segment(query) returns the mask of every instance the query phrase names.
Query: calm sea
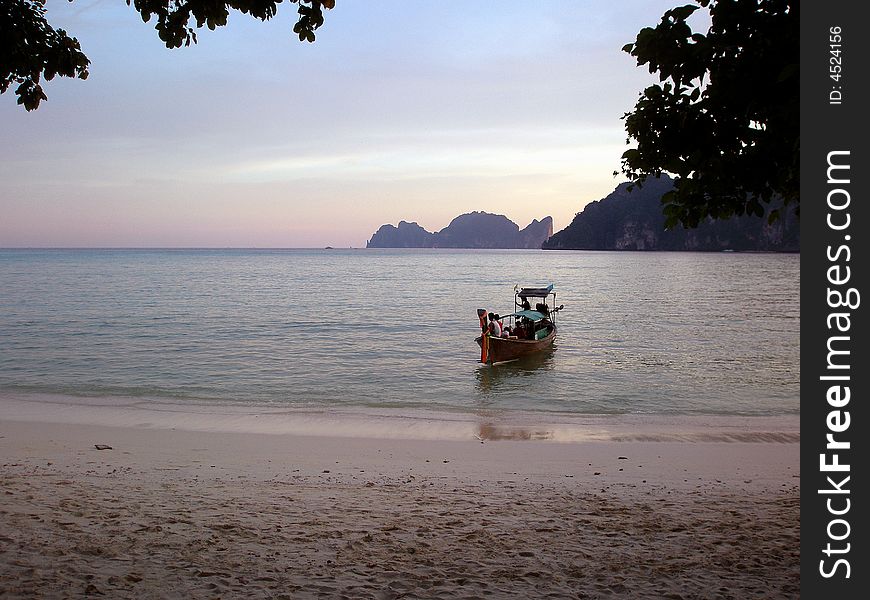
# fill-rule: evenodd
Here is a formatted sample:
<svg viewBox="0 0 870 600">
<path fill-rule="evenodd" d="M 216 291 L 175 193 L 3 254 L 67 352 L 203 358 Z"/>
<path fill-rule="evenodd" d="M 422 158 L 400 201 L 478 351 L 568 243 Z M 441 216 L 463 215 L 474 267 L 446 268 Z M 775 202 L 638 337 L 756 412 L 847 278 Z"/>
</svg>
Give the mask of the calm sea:
<svg viewBox="0 0 870 600">
<path fill-rule="evenodd" d="M 0 393 L 43 394 L 180 403 L 305 408 L 385 408 L 447 412 L 495 411 L 556 412 L 575 414 L 732 415 L 794 415 L 799 413 L 799 254 L 395 250 L 348 250 L 0 250 Z M 477 307 L 505 314 L 512 310 L 514 285 L 543 285 L 554 282 L 558 302 L 566 307 L 558 316 L 559 334 L 553 350 L 528 361 L 491 367 L 479 365 Z"/>
</svg>

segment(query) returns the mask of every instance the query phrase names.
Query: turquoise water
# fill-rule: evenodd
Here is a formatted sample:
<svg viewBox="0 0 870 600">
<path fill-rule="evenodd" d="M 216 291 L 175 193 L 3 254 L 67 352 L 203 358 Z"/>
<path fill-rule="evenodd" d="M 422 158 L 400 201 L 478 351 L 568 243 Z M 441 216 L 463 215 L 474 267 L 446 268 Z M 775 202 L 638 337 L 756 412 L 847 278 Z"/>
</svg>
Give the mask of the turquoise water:
<svg viewBox="0 0 870 600">
<path fill-rule="evenodd" d="M 389 408 L 454 412 L 489 411 L 558 412 L 576 414 L 794 415 L 799 413 L 799 255 L 762 254 L 404 250 L 1 250 L 0 255 L 0 392 L 51 394 L 90 397 L 296 408 Z M 559 315 L 559 336 L 552 351 L 522 362 L 491 367 L 479 365 L 477 307 L 507 314 L 513 307 L 513 285 L 540 285 L 552 282 L 565 309 Z"/>
</svg>

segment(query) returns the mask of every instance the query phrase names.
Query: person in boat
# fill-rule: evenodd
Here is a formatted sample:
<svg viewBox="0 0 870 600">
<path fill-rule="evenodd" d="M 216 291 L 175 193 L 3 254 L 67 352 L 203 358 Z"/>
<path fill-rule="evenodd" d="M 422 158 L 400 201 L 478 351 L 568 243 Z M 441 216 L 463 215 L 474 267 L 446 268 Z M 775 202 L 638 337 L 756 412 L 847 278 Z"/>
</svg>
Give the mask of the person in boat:
<svg viewBox="0 0 870 600">
<path fill-rule="evenodd" d="M 527 318 L 523 317 L 523 318 L 518 319 L 514 328 L 513 333 L 514 336 L 521 340 L 529 338 Z"/>
<path fill-rule="evenodd" d="M 523 298 L 521 306 L 523 310 L 530 310 L 531 308 L 530 304 L 527 298 Z"/>
<path fill-rule="evenodd" d="M 489 333 L 490 337 L 501 337 L 501 326 L 495 317 L 495 313 L 489 313 Z"/>
<path fill-rule="evenodd" d="M 509 337 L 509 327 L 505 326 L 500 315 L 496 312 L 495 319 L 499 326 L 501 331 L 500 336 L 504 338 Z"/>
<path fill-rule="evenodd" d="M 502 337 L 502 326 L 498 315 L 493 313 L 489 313 L 489 332 L 491 337 Z"/>
</svg>

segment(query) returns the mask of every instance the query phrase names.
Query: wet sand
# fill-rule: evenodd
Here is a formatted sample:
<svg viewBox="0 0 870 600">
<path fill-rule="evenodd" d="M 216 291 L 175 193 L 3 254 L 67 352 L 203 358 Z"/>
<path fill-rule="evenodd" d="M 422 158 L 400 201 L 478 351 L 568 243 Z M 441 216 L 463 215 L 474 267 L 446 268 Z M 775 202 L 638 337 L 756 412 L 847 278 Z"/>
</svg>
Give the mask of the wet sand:
<svg viewBox="0 0 870 600">
<path fill-rule="evenodd" d="M 799 456 L 796 432 L 761 433 L 742 442 L 739 436 L 688 436 L 679 442 L 666 435 L 644 435 L 568 443 L 488 437 L 484 426 L 467 439 L 416 439 L 193 430 L 176 428 L 41 422 L 0 412 L 0 596 L 12 598 L 101 596 L 115 598 L 478 598 L 482 597 L 625 598 L 791 598 L 799 596 Z"/>
</svg>

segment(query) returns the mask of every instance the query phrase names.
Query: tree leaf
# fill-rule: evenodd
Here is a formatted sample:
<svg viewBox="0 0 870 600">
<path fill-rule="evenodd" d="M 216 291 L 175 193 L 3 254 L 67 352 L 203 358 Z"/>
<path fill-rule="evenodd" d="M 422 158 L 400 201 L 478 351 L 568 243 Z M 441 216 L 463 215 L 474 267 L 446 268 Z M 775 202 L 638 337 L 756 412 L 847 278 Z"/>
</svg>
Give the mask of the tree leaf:
<svg viewBox="0 0 870 600">
<path fill-rule="evenodd" d="M 630 53 L 662 82 L 645 88 L 631 112 L 622 115 L 628 143 L 635 147 L 622 155 L 622 172 L 633 181 L 665 171 L 678 176 L 675 191 L 663 199 L 663 210 L 671 223 L 678 221 L 689 228 L 708 218 L 727 218 L 738 213 L 764 217 L 772 200 L 779 199 L 785 204 L 794 203 L 797 214 L 800 202 L 799 135 L 799 71 L 794 57 L 800 56 L 798 0 L 695 1 L 709 11 L 710 25 L 705 34 L 693 33 L 686 20 L 700 8 L 694 5 L 680 6 L 667 11 L 656 28 L 644 27 L 638 33 Z"/>
<path fill-rule="evenodd" d="M 683 6 L 674 8 L 670 10 L 667 14 L 669 14 L 675 19 L 679 21 L 684 21 L 696 11 L 700 7 L 691 5 L 685 5 Z"/>
</svg>

